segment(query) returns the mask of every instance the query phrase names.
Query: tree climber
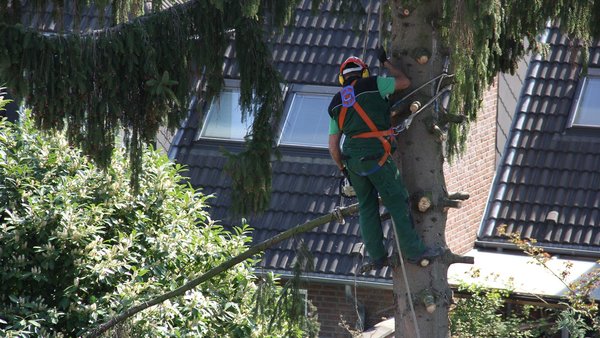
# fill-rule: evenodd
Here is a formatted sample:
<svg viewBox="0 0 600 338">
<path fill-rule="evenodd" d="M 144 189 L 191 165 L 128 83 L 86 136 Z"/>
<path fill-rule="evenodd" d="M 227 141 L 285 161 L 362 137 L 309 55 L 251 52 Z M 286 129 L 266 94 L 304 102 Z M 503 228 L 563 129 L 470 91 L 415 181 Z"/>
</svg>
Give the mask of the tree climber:
<svg viewBox="0 0 600 338">
<path fill-rule="evenodd" d="M 332 98 L 328 111 L 330 116 L 329 139 L 329 149 L 331 156 L 342 173 L 351 183 L 356 193 L 359 205 L 359 219 L 361 234 L 367 252 L 371 259 L 370 266 L 377 269 L 389 264 L 387 255 L 383 242 L 383 234 L 379 212 L 378 193 L 392 218 L 402 254 L 411 263 L 426 266 L 430 260 L 441 253 L 440 249 L 427 248 L 415 231 L 409 209 L 408 194 L 398 169 L 390 156 L 393 149 L 389 140 L 391 121 L 388 96 L 396 91 L 408 88 L 411 83 L 409 79 L 401 70 L 390 63 L 383 48 L 378 48 L 378 59 L 393 77 L 370 76 L 368 67 L 360 58 L 350 57 L 341 64 L 338 80 L 344 88 Z M 339 144 L 343 133 L 345 137 L 342 151 Z"/>
</svg>

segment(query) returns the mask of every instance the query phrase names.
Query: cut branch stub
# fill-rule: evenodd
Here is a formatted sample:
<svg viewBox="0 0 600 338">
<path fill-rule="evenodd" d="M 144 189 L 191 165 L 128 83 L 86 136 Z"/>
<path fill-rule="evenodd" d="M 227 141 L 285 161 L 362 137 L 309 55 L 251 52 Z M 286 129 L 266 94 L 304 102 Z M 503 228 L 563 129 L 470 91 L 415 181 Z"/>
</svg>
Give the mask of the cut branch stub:
<svg viewBox="0 0 600 338">
<path fill-rule="evenodd" d="M 464 256 L 458 255 L 452 252 L 448 249 L 446 247 L 446 249 L 442 255 L 440 260 L 445 263 L 449 265 L 457 263 L 470 264 L 474 264 L 474 257 L 470 256 Z"/>
<path fill-rule="evenodd" d="M 420 292 L 418 296 L 419 300 L 424 306 L 425 307 L 427 312 L 429 313 L 433 313 L 436 309 L 435 297 L 434 296 L 430 289 L 425 289 Z"/>
<path fill-rule="evenodd" d="M 424 213 L 428 211 L 433 205 L 432 198 L 432 193 L 430 192 L 424 192 L 420 191 L 422 192 L 417 192 L 413 194 L 413 202 L 416 208 L 419 212 Z"/>
<path fill-rule="evenodd" d="M 447 133 L 442 130 L 438 125 L 434 124 L 433 124 L 430 130 L 430 132 L 434 135 L 436 140 L 439 142 L 445 142 L 447 139 Z"/>
<path fill-rule="evenodd" d="M 421 102 L 419 101 L 414 101 L 410 104 L 409 109 L 411 113 L 415 113 L 417 111 L 421 108 Z"/>
<path fill-rule="evenodd" d="M 448 195 L 449 200 L 450 199 L 457 200 L 466 200 L 470 198 L 470 196 L 468 193 L 462 192 L 456 192 Z"/>
<path fill-rule="evenodd" d="M 446 211 L 450 208 L 455 208 L 457 209 L 462 207 L 462 201 L 460 200 L 451 199 L 447 198 L 441 198 L 440 200 L 440 204 L 443 208 L 445 212 Z"/>
<path fill-rule="evenodd" d="M 464 123 L 467 119 L 467 117 L 463 115 L 449 114 L 442 114 L 440 117 L 440 121 L 442 125 L 444 125 L 450 123 L 460 124 Z"/>
</svg>

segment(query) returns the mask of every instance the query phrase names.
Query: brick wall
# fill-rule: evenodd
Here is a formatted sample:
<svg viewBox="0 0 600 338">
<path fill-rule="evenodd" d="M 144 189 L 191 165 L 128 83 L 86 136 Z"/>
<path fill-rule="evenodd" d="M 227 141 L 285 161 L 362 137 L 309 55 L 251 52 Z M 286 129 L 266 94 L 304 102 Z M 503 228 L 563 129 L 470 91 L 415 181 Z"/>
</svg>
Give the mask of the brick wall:
<svg viewBox="0 0 600 338">
<path fill-rule="evenodd" d="M 308 297 L 318 310 L 319 321 L 321 325 L 320 338 L 335 338 L 352 337 L 351 333 L 340 325 L 343 319 L 351 329 L 354 329 L 358 319 L 355 301 L 346 297 L 344 285 L 325 284 L 317 283 L 311 283 L 307 287 L 308 293 Z M 393 295 L 392 290 L 378 289 L 373 288 L 357 287 L 356 292 L 358 301 L 364 305 L 366 320 L 366 328 L 371 327 L 384 319 L 393 317 Z M 350 286 L 353 296 L 355 293 L 354 286 Z"/>
<path fill-rule="evenodd" d="M 449 246 L 455 253 L 463 254 L 472 248 L 486 205 L 491 184 L 495 173 L 496 151 L 495 147 L 496 135 L 496 124 L 498 87 L 496 82 L 484 95 L 482 108 L 478 113 L 477 121 L 471 123 L 467 143 L 466 153 L 451 164 L 445 163 L 444 168 L 448 192 L 465 192 L 470 194 L 470 198 L 463 202 L 462 209 L 449 209 L 446 231 L 446 239 Z"/>
</svg>

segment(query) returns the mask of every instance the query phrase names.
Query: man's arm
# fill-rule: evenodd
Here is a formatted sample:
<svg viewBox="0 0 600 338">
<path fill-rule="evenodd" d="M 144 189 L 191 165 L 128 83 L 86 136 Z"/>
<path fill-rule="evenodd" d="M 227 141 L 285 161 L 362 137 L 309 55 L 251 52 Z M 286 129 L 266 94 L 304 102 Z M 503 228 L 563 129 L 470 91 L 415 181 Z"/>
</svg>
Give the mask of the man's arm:
<svg viewBox="0 0 600 338">
<path fill-rule="evenodd" d="M 402 90 L 407 88 L 411 85 L 411 81 L 410 80 L 400 69 L 392 64 L 389 60 L 385 60 L 382 64 L 389 72 L 391 76 L 395 77 L 395 90 Z"/>
<path fill-rule="evenodd" d="M 333 134 L 329 134 L 329 142 L 328 146 L 330 154 L 332 158 L 340 170 L 344 170 L 344 165 L 342 159 L 342 155 L 339 144 L 340 142 L 341 137 L 342 133 L 337 133 Z"/>
<path fill-rule="evenodd" d="M 395 84 L 394 88 L 396 91 L 401 90 L 408 88 L 411 84 L 410 80 L 402 70 L 393 65 L 387 58 L 387 54 L 384 48 L 380 46 L 376 50 L 378 54 L 378 59 L 383 67 L 387 69 L 391 76 L 395 78 Z"/>
</svg>

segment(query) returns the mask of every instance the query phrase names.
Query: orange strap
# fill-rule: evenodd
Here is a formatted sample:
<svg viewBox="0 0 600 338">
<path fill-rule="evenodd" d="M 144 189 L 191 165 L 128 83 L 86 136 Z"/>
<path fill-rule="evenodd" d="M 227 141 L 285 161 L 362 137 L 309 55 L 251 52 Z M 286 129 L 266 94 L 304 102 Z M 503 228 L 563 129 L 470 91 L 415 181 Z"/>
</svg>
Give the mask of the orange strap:
<svg viewBox="0 0 600 338">
<path fill-rule="evenodd" d="M 341 131 L 346 117 L 347 111 L 348 110 L 347 107 L 342 107 L 340 113 L 340 115 L 338 121 L 339 130 Z"/>
<path fill-rule="evenodd" d="M 391 130 L 379 131 L 375 125 L 358 102 L 354 102 L 353 108 L 359 113 L 359 115 L 367 125 L 371 131 L 371 132 L 362 133 L 357 135 L 354 135 L 353 138 L 376 138 L 380 140 L 384 149 L 384 154 L 380 159 L 378 163 L 379 166 L 382 166 L 390 155 L 391 153 L 391 144 L 383 137 L 385 133 L 391 132 Z"/>
<path fill-rule="evenodd" d="M 389 130 L 366 132 L 353 136 L 353 138 L 376 138 L 380 136 L 388 136 L 394 134 L 394 131 L 391 129 L 387 129 Z"/>
</svg>

